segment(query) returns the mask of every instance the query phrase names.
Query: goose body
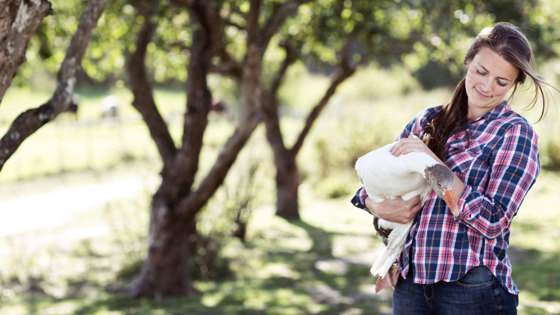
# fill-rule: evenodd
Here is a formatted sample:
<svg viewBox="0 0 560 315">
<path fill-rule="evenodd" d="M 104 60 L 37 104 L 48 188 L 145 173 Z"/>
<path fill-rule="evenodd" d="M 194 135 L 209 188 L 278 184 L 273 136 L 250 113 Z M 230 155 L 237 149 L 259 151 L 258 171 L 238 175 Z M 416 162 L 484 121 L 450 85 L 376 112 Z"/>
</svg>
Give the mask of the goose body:
<svg viewBox="0 0 560 315">
<path fill-rule="evenodd" d="M 389 150 L 396 143 L 392 143 L 366 154 L 358 159 L 355 166 L 358 175 L 362 181 L 370 199 L 376 202 L 381 202 L 386 199 L 393 199 L 397 197 L 407 200 L 413 197 L 420 195 L 424 200 L 430 192 L 431 188 L 425 179 L 424 172 L 427 167 L 437 164 L 439 164 L 427 154 L 422 152 L 414 152 L 396 157 Z"/>
<path fill-rule="evenodd" d="M 439 163 L 428 154 L 421 152 L 413 152 L 395 157 L 389 150 L 396 143 L 392 143 L 363 155 L 356 161 L 355 168 L 358 175 L 364 186 L 369 198 L 378 203 L 388 199 L 401 197 L 404 201 L 419 195 L 423 205 L 431 191 L 435 190 L 438 195 L 446 200 L 452 211 L 457 211 L 454 193 L 455 186 L 453 173 L 445 166 Z M 383 279 L 402 251 L 413 220 L 404 224 L 389 221 L 379 218 L 374 218 L 375 227 L 386 246 L 384 253 L 377 258 L 370 271 L 373 275 L 377 275 Z"/>
</svg>

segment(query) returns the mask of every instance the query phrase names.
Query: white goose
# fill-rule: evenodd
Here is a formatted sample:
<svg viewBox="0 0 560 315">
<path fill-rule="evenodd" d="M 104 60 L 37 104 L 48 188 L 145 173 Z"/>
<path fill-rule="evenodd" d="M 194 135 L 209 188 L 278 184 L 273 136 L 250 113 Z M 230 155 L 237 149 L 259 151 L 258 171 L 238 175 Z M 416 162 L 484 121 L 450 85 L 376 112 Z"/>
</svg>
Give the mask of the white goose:
<svg viewBox="0 0 560 315">
<path fill-rule="evenodd" d="M 400 196 L 404 201 L 419 195 L 421 199 L 421 206 L 433 189 L 439 197 L 444 199 L 454 215 L 458 216 L 458 208 L 455 193 L 455 186 L 454 175 L 450 169 L 439 163 L 426 153 L 420 152 L 413 152 L 396 157 L 389 150 L 396 143 L 392 143 L 363 155 L 356 161 L 355 168 L 358 175 L 364 186 L 369 198 L 374 202 L 379 203 L 386 199 L 393 199 Z M 380 218 L 374 217 L 374 224 L 378 234 L 387 247 L 383 254 L 377 258 L 370 271 L 374 275 L 379 275 L 376 293 L 389 284 L 389 280 L 383 279 L 403 249 L 405 241 L 413 221 L 403 224 L 387 221 Z"/>
</svg>

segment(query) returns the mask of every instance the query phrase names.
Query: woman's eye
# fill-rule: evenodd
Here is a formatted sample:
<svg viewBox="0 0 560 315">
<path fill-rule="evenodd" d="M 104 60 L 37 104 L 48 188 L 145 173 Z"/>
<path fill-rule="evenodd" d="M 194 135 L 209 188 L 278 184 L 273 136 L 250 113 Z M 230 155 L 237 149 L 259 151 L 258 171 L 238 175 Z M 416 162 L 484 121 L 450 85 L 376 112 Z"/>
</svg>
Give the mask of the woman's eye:
<svg viewBox="0 0 560 315">
<path fill-rule="evenodd" d="M 477 68 L 475 68 L 475 69 L 477 73 L 478 74 L 483 75 L 486 74 L 482 72 Z"/>
</svg>

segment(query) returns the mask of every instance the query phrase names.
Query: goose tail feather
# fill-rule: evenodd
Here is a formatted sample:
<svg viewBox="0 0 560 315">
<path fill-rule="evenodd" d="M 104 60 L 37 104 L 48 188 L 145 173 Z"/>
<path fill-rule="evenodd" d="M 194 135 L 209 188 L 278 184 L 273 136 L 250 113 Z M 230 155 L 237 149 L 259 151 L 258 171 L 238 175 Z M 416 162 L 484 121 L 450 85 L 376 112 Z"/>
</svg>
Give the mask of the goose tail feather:
<svg viewBox="0 0 560 315">
<path fill-rule="evenodd" d="M 401 228 L 395 229 L 389 234 L 388 244 L 383 254 L 378 257 L 373 265 L 370 270 L 371 274 L 375 276 L 377 275 L 381 277 L 385 276 L 390 268 L 397 259 L 401 252 L 404 246 L 405 241 L 411 226 L 412 226 L 412 219 L 409 223 L 403 224 Z"/>
</svg>

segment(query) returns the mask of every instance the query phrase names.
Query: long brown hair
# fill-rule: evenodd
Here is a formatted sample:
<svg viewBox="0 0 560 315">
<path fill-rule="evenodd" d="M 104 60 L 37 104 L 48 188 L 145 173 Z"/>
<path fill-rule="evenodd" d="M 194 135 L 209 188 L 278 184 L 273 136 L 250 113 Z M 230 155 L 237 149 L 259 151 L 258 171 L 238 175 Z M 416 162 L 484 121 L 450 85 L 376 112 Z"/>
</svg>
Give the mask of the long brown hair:
<svg viewBox="0 0 560 315">
<path fill-rule="evenodd" d="M 541 95 L 542 99 L 542 110 L 539 120 L 544 117 L 547 107 L 543 87 L 544 83 L 535 72 L 535 63 L 532 49 L 525 35 L 516 27 L 508 23 L 500 22 L 491 27 L 483 29 L 477 36 L 465 55 L 464 62 L 466 67 L 483 47 L 489 48 L 519 70 L 518 76 L 515 80 L 511 97 L 515 94 L 519 84 L 523 84 L 528 76 L 533 81 L 535 89 L 535 95 L 528 107 L 532 109 Z M 451 99 L 435 117 L 425 126 L 423 140 L 426 144 L 443 162 L 446 158 L 446 146 L 447 140 L 453 131 L 466 131 L 467 141 L 470 136 L 467 130 L 468 99 L 464 77 L 457 86 Z"/>
</svg>

